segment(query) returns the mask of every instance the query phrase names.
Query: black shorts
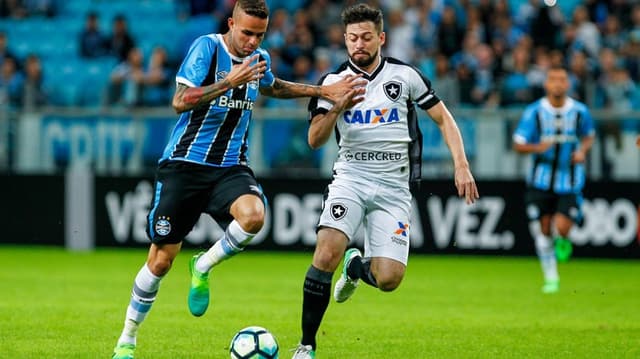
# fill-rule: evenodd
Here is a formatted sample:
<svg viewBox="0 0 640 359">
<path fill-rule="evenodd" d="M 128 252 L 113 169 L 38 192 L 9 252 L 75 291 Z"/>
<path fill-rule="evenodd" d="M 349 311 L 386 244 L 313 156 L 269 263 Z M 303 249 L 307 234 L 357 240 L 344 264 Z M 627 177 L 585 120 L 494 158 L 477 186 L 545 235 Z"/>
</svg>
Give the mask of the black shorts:
<svg viewBox="0 0 640 359">
<path fill-rule="evenodd" d="M 580 196 L 575 194 L 559 194 L 532 188 L 529 188 L 525 194 L 525 202 L 527 210 L 527 214 L 530 220 L 537 220 L 546 215 L 551 215 L 556 213 L 560 213 L 576 221 L 581 217 L 580 205 L 579 200 Z"/>
<path fill-rule="evenodd" d="M 147 233 L 152 243 L 179 243 L 188 235 L 200 217 L 201 213 L 208 213 L 224 230 L 230 224 L 233 218 L 229 212 L 231 204 L 240 196 L 246 194 L 252 194 L 264 199 L 262 191 L 256 180 L 252 171 L 248 166 L 238 165 L 232 167 L 220 168 L 179 161 L 171 161 L 160 164 L 156 174 L 155 188 L 150 211 L 147 220 Z"/>
</svg>

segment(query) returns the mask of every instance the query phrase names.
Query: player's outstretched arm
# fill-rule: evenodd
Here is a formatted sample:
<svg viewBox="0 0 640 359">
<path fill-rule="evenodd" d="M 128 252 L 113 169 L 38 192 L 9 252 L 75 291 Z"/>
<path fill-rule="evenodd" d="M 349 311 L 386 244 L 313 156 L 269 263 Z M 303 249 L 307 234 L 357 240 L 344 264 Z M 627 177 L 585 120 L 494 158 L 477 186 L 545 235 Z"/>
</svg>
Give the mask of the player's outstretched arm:
<svg viewBox="0 0 640 359">
<path fill-rule="evenodd" d="M 349 90 L 356 89 L 356 94 L 360 95 L 364 93 L 365 80 L 361 79 L 361 75 L 352 76 L 346 76 L 339 81 L 329 85 L 318 86 L 286 81 L 276 77 L 274 84 L 270 87 L 260 87 L 261 94 L 272 97 L 281 98 L 316 97 L 324 98 L 334 103 Z"/>
<path fill-rule="evenodd" d="M 547 151 L 555 142 L 549 140 L 545 140 L 538 143 L 525 143 L 513 142 L 513 149 L 517 152 L 522 154 L 537 153 L 543 153 Z"/>
<path fill-rule="evenodd" d="M 198 106 L 209 103 L 232 87 L 231 86 L 228 80 L 224 79 L 211 85 L 202 87 L 189 87 L 180 83 L 178 84 L 172 101 L 172 105 L 177 114 L 189 111 Z"/>
<path fill-rule="evenodd" d="M 172 105 L 176 113 L 180 113 L 192 110 L 193 108 L 209 103 L 230 89 L 235 87 L 240 86 L 252 81 L 259 81 L 264 75 L 266 68 L 266 61 L 255 62 L 259 59 L 258 55 L 254 55 L 241 64 L 235 65 L 226 77 L 222 80 L 206 86 L 196 87 L 190 87 L 183 84 L 178 84 L 172 101 Z"/>
<path fill-rule="evenodd" d="M 476 201 L 479 197 L 477 186 L 471 173 L 464 149 L 463 142 L 459 129 L 453 117 L 442 101 L 427 110 L 429 115 L 438 126 L 451 152 L 454 163 L 455 171 L 454 178 L 456 187 L 458 191 L 458 195 L 465 198 L 467 205 Z"/>
</svg>

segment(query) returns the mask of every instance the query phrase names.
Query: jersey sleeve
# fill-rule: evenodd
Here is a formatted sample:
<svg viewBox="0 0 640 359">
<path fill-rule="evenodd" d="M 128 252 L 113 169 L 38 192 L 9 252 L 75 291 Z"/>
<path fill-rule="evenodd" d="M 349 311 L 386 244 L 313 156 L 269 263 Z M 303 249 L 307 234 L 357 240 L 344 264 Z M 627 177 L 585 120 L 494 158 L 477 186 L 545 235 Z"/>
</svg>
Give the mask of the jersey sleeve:
<svg viewBox="0 0 640 359">
<path fill-rule="evenodd" d="M 436 95 L 434 89 L 432 88 L 430 80 L 423 75 L 418 69 L 411 67 L 411 70 L 416 73 L 410 77 L 409 85 L 410 97 L 418 106 L 424 110 L 428 110 L 439 102 L 441 101 Z"/>
<path fill-rule="evenodd" d="M 537 109 L 532 106 L 528 106 L 525 110 L 513 135 L 513 142 L 520 144 L 535 143 L 539 142 L 539 134 L 537 130 Z"/>
<path fill-rule="evenodd" d="M 272 87 L 275 81 L 275 77 L 271 69 L 271 63 L 272 63 L 270 55 L 266 50 L 262 49 L 258 49 L 259 56 L 259 61 L 266 60 L 266 69 L 263 78 L 260 80 L 259 87 Z"/>
<path fill-rule="evenodd" d="M 309 121 L 311 121 L 316 115 L 321 114 L 325 114 L 330 110 L 333 105 L 331 102 L 323 98 L 317 97 L 312 97 L 309 102 L 308 108 L 309 114 Z M 320 79 L 318 83 L 319 86 L 329 85 L 339 81 L 340 77 L 334 74 L 327 74 Z"/>
<path fill-rule="evenodd" d="M 577 133 L 578 137 L 584 137 L 593 136 L 595 133 L 595 128 L 593 119 L 586 105 L 583 105 L 583 108 L 581 110 L 582 118 L 579 125 L 579 128 L 577 128 Z"/>
<path fill-rule="evenodd" d="M 209 36 L 201 36 L 193 42 L 178 71 L 176 75 L 176 83 L 186 85 L 190 87 L 197 87 L 201 85 L 208 73 L 212 59 L 215 54 L 216 48 L 216 39 Z"/>
</svg>

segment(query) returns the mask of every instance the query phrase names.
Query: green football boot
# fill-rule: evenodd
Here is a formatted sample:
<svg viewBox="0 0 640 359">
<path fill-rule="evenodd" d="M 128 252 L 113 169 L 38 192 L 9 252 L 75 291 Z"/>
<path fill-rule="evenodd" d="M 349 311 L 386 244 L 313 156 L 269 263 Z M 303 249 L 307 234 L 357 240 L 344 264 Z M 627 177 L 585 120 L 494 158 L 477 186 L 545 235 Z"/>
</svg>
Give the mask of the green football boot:
<svg viewBox="0 0 640 359">
<path fill-rule="evenodd" d="M 119 344 L 114 348 L 114 352 L 112 358 L 113 359 L 134 359 L 135 344 Z"/>
<path fill-rule="evenodd" d="M 345 301 L 351 297 L 354 293 L 358 285 L 358 279 L 351 279 L 347 273 L 347 269 L 351 261 L 356 257 L 361 257 L 361 252 L 355 248 L 351 248 L 345 252 L 343 263 L 342 274 L 336 282 L 334 288 L 334 298 L 336 302 L 341 303 Z"/>
<path fill-rule="evenodd" d="M 208 277 L 209 273 L 200 273 L 195 267 L 196 262 L 205 252 L 200 253 L 195 255 L 190 259 L 189 268 L 191 277 L 190 288 L 188 298 L 188 304 L 191 314 L 197 317 L 202 316 L 207 310 L 209 303 L 209 284 Z"/>
<path fill-rule="evenodd" d="M 570 240 L 566 238 L 560 236 L 555 238 L 554 243 L 555 254 L 558 261 L 561 262 L 567 262 L 570 258 L 572 254 L 572 244 Z"/>
<path fill-rule="evenodd" d="M 542 292 L 546 294 L 551 294 L 555 293 L 559 291 L 559 286 L 560 282 L 559 279 L 555 279 L 557 280 L 545 280 L 544 284 L 542 288 Z"/>
</svg>

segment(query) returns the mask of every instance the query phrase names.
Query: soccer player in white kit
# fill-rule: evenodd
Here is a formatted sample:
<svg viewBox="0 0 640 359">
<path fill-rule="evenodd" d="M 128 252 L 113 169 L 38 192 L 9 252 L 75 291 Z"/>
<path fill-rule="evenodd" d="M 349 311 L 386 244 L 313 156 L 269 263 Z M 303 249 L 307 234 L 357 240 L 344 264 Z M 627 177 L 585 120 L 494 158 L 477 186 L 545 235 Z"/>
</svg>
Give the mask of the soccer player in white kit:
<svg viewBox="0 0 640 359">
<path fill-rule="evenodd" d="M 435 94 L 429 81 L 414 67 L 395 59 L 381 56 L 381 47 L 385 41 L 381 11 L 360 3 L 345 9 L 341 15 L 345 28 L 345 39 L 349 60 L 320 80 L 325 86 L 349 75 L 359 74 L 368 81 L 363 97 L 352 90 L 335 103 L 312 97 L 309 106 L 311 120 L 308 135 L 309 145 L 315 149 L 327 142 L 335 128 L 340 151 L 334 166 L 334 178 L 328 188 L 318 226 L 317 241 L 312 263 L 306 274 L 303 288 L 302 337 L 292 358 L 297 359 L 315 358 L 316 335 L 330 299 L 332 277 L 344 254 L 344 268 L 333 292 L 336 302 L 344 302 L 352 295 L 360 280 L 383 291 L 392 291 L 398 287 L 404 275 L 408 257 L 411 202 L 410 182 L 417 183 L 420 179 L 422 141 L 418 126 L 415 105 L 425 110 L 439 127 L 452 155 L 455 167 L 455 183 L 459 195 L 465 197 L 467 204 L 478 198 L 478 191 L 466 157 L 460 132 L 450 112 Z M 365 256 L 356 247 L 345 251 L 356 230 L 362 223 L 365 234 Z"/>
</svg>

